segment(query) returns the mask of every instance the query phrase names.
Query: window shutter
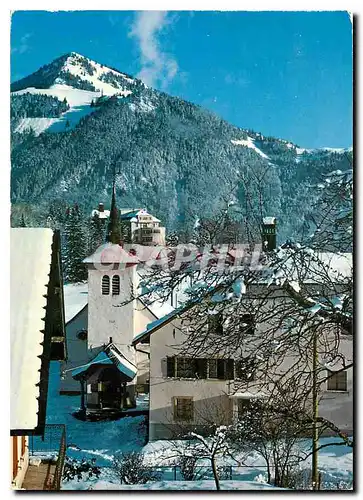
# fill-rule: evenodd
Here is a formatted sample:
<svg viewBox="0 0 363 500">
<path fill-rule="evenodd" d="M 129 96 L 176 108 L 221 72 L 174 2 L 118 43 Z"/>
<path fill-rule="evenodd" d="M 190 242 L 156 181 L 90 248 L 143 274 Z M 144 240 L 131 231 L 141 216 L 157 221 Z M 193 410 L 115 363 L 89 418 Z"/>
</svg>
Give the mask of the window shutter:
<svg viewBox="0 0 363 500">
<path fill-rule="evenodd" d="M 175 377 L 175 357 L 167 357 L 167 377 Z"/>
<path fill-rule="evenodd" d="M 228 359 L 226 362 L 227 366 L 227 370 L 226 377 L 227 380 L 233 380 L 234 378 L 234 360 L 232 359 Z"/>
<path fill-rule="evenodd" d="M 112 278 L 112 295 L 119 295 L 120 293 L 120 276 L 118 275 L 114 275 Z"/>
<path fill-rule="evenodd" d="M 202 379 L 206 379 L 207 377 L 207 368 L 208 364 L 207 363 L 208 360 L 203 358 L 200 358 L 196 359 L 196 372 L 199 378 Z"/>
<path fill-rule="evenodd" d="M 218 359 L 217 362 L 217 378 L 220 380 L 225 380 L 225 372 L 226 374 L 225 365 L 225 360 L 223 359 Z"/>
<path fill-rule="evenodd" d="M 110 291 L 110 278 L 108 275 L 104 275 L 102 278 L 102 295 L 109 295 Z"/>
<path fill-rule="evenodd" d="M 342 371 L 335 373 L 332 371 L 328 370 L 328 375 L 329 377 L 327 381 L 327 390 L 338 391 L 346 391 L 347 389 L 347 373 L 346 371 Z"/>
</svg>

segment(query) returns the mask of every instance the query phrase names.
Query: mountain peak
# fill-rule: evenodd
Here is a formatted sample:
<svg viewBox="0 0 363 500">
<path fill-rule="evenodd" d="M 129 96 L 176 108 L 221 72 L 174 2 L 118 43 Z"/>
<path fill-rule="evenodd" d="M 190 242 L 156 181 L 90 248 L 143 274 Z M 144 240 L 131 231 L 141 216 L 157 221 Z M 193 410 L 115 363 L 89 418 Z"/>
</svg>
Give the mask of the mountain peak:
<svg viewBox="0 0 363 500">
<path fill-rule="evenodd" d="M 126 74 L 119 71 L 114 68 L 108 67 L 80 54 L 76 52 L 72 51 L 57 58 L 30 75 L 11 84 L 11 91 L 19 91 L 28 88 L 46 89 L 51 88 L 55 85 L 65 85 L 77 89 L 103 93 L 106 95 L 112 95 L 116 93 L 120 93 L 131 92 L 130 86 L 135 85 L 138 81 Z"/>
</svg>

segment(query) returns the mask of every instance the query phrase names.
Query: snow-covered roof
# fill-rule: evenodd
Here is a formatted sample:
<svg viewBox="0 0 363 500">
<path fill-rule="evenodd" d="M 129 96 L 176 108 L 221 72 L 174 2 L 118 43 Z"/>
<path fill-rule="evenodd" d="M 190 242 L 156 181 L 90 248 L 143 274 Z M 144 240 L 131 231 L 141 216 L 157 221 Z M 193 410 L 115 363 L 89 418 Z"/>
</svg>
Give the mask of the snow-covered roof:
<svg viewBox="0 0 363 500">
<path fill-rule="evenodd" d="M 263 224 L 266 225 L 272 225 L 276 224 L 276 217 L 263 217 Z"/>
<path fill-rule="evenodd" d="M 88 302 L 88 283 L 74 283 L 64 285 L 64 292 L 65 314 L 65 322 L 67 323 L 73 319 L 80 311 L 84 309 Z"/>
<path fill-rule="evenodd" d="M 11 361 L 11 397 L 10 424 L 11 430 L 31 430 L 37 428 L 38 422 L 39 400 L 38 402 L 41 364 L 44 346 L 45 310 L 47 303 L 47 297 L 52 255 L 53 231 L 48 228 L 12 228 L 10 238 L 11 250 L 10 323 L 11 349 L 10 353 Z"/>
<path fill-rule="evenodd" d="M 171 313 L 176 309 L 168 303 L 166 302 L 160 301 L 156 301 L 156 300 L 149 303 L 140 298 L 139 299 L 140 301 L 143 305 L 145 307 L 158 319 L 160 319 Z"/>
<path fill-rule="evenodd" d="M 353 264 L 352 253 L 339 253 L 327 252 L 315 253 L 312 249 L 310 254 L 305 252 L 302 262 L 299 259 L 299 254 L 289 253 L 287 249 L 280 248 L 277 254 L 281 259 L 281 264 L 278 268 L 277 275 L 275 272 L 275 278 L 287 279 L 291 282 L 295 282 L 314 283 L 318 284 L 324 282 L 328 279 L 333 283 L 337 283 L 348 279 L 352 276 Z"/>
<path fill-rule="evenodd" d="M 243 391 L 235 393 L 231 395 L 230 394 L 230 398 L 244 399 L 260 399 L 268 397 L 269 396 L 265 393 L 260 391 L 255 392 L 255 393 L 248 391 Z"/>
<path fill-rule="evenodd" d="M 151 215 L 146 209 L 133 209 L 135 210 L 131 210 L 128 212 L 120 211 L 122 220 L 129 220 L 132 222 L 138 222 L 138 218 L 141 216 L 150 216 L 152 221 L 155 222 L 160 222 L 160 219 L 156 218 L 156 217 Z"/>
<path fill-rule="evenodd" d="M 125 358 L 113 343 L 108 345 L 101 351 L 88 363 L 76 368 L 72 372 L 72 377 L 78 379 L 80 375 L 85 376 L 92 369 L 97 368 L 98 365 L 115 365 L 120 372 L 130 381 L 134 378 L 137 372 L 137 369 L 135 365 Z"/>
<path fill-rule="evenodd" d="M 352 275 L 353 263 L 353 257 L 352 253 L 341 253 L 339 254 L 331 252 L 326 252 L 318 254 L 318 258 L 333 271 L 339 272 L 342 276 L 346 277 L 350 277 Z"/>
<path fill-rule="evenodd" d="M 104 219 L 109 218 L 110 214 L 110 211 L 108 210 L 101 211 L 94 209 L 91 214 L 92 217 L 96 215 L 101 219 Z"/>
<path fill-rule="evenodd" d="M 140 262 L 139 258 L 138 258 L 124 250 L 120 245 L 116 244 L 109 243 L 105 243 L 98 248 L 92 255 L 84 259 L 83 262 L 89 264 L 108 264 L 117 263 L 126 265 L 129 264 L 136 264 Z"/>
</svg>

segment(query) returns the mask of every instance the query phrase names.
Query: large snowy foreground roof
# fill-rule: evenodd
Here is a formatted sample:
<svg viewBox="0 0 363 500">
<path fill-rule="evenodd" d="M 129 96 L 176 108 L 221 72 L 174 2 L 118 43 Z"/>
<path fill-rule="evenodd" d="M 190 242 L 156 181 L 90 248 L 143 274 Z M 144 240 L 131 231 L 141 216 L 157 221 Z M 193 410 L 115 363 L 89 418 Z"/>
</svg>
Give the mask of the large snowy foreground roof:
<svg viewBox="0 0 363 500">
<path fill-rule="evenodd" d="M 40 371 L 42 361 L 46 310 L 49 279 L 52 257 L 53 231 L 47 228 L 13 228 L 11 232 L 11 277 L 10 298 L 11 302 L 10 315 L 11 357 L 11 415 L 10 420 L 11 430 L 34 430 L 38 424 Z"/>
</svg>

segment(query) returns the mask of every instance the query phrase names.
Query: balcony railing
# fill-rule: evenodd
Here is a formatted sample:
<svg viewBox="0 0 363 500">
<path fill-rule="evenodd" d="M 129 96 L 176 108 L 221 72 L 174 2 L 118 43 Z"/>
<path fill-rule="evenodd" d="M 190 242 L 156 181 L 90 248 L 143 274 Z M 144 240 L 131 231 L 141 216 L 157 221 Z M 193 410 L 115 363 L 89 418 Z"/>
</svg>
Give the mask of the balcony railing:
<svg viewBox="0 0 363 500">
<path fill-rule="evenodd" d="M 46 463 L 51 464 L 48 468 L 48 476 L 44 482 L 43 490 L 60 490 L 61 481 L 65 457 L 66 451 L 66 428 L 64 424 L 45 424 L 44 436 L 31 436 L 29 442 L 29 453 L 30 457 L 37 457 Z"/>
</svg>

